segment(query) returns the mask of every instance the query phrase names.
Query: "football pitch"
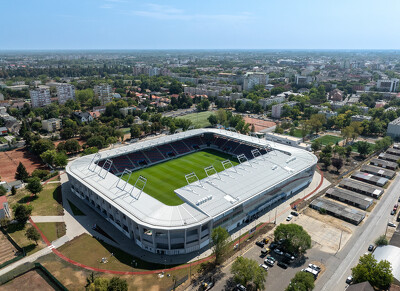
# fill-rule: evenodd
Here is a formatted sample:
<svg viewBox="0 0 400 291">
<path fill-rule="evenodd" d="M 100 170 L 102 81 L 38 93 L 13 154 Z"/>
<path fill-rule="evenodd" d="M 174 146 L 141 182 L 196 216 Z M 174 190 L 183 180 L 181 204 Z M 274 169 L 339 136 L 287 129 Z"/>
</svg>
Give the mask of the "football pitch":
<svg viewBox="0 0 400 291">
<path fill-rule="evenodd" d="M 165 204 L 171 206 L 181 205 L 183 202 L 173 191 L 186 185 L 188 185 L 184 175 L 194 172 L 200 180 L 207 176 L 203 168 L 213 165 L 217 172 L 225 170 L 220 162 L 229 159 L 235 167 L 239 162 L 230 155 L 214 150 L 206 149 L 208 150 L 203 150 L 170 160 L 133 172 L 129 183 L 134 185 L 139 175 L 144 176 L 147 180 L 146 186 L 143 190 L 144 192 Z M 129 175 L 125 175 L 122 179 L 126 180 Z"/>
</svg>

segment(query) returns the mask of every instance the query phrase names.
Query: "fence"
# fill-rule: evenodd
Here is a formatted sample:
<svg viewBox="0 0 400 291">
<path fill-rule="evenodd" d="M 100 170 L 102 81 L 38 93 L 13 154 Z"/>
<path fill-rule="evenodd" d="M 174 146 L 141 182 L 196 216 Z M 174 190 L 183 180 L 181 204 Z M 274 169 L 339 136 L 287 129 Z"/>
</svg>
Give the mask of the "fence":
<svg viewBox="0 0 400 291">
<path fill-rule="evenodd" d="M 25 250 L 18 245 L 9 235 L 1 226 L 0 228 L 1 232 L 5 235 L 8 240 L 18 251 L 19 255 L 5 262 L 0 265 L 0 270 L 8 265 L 13 263 L 23 258 L 26 254 L 25 255 Z"/>
<path fill-rule="evenodd" d="M 166 290 L 169 291 L 175 290 L 176 288 L 188 280 L 188 275 L 185 275 L 185 276 L 175 282 L 175 283 L 168 287 L 167 288 Z"/>
</svg>

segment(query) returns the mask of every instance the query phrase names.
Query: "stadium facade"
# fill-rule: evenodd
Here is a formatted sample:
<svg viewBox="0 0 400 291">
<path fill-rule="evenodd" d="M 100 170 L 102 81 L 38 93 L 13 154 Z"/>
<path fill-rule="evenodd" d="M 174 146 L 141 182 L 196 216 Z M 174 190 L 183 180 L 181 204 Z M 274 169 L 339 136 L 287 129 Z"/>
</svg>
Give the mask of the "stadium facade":
<svg viewBox="0 0 400 291">
<path fill-rule="evenodd" d="M 212 229 L 220 225 L 230 231 L 256 217 L 277 201 L 282 200 L 308 186 L 313 178 L 317 162 L 316 156 L 305 150 L 271 142 L 258 138 L 220 129 L 196 129 L 176 134 L 159 137 L 76 159 L 68 164 L 66 170 L 70 183 L 72 192 L 84 201 L 139 246 L 147 251 L 169 255 L 190 253 L 209 245 Z M 127 175 L 139 168 L 146 167 L 205 148 L 210 148 L 237 156 L 240 163 L 234 167 L 228 159 L 222 163 L 225 170 L 217 173 L 212 165 L 204 169 L 208 177 L 199 180 L 194 172 L 186 176 L 187 185 L 174 191 L 184 203 L 177 206 L 169 206 L 146 194 L 146 177 L 139 177 L 136 184 L 132 185 L 121 179 L 121 175 Z"/>
</svg>

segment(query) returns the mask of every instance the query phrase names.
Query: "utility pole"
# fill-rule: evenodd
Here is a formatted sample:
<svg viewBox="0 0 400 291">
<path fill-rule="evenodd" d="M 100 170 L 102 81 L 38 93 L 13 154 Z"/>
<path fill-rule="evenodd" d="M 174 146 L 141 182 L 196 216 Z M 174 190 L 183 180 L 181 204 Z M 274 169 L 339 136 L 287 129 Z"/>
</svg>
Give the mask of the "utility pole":
<svg viewBox="0 0 400 291">
<path fill-rule="evenodd" d="M 388 222 L 386 226 L 385 235 L 386 238 L 386 234 L 387 234 L 389 219 Z"/>
<path fill-rule="evenodd" d="M 277 208 L 279 207 L 276 207 L 275 210 L 276 210 L 275 213 L 275 218 L 274 223 L 276 226 L 277 212 Z"/>
</svg>

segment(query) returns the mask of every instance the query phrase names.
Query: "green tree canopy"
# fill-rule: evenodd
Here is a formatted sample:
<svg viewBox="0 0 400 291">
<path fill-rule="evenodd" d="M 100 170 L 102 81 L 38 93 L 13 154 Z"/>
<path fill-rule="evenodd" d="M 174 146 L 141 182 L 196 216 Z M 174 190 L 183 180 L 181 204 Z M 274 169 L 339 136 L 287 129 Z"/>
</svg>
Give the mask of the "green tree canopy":
<svg viewBox="0 0 400 291">
<path fill-rule="evenodd" d="M 36 177 L 33 177 L 28 180 L 28 183 L 26 187 L 31 193 L 35 195 L 43 190 L 43 187 L 41 183 L 40 178 Z"/>
<path fill-rule="evenodd" d="M 242 257 L 237 257 L 232 265 L 231 270 L 235 283 L 239 283 L 245 286 L 250 283 L 253 283 L 258 290 L 264 289 L 264 283 L 266 279 L 266 275 L 267 273 L 264 269 L 260 267 L 256 260 L 251 259 Z"/>
<path fill-rule="evenodd" d="M 34 143 L 32 147 L 32 150 L 35 154 L 40 155 L 46 151 L 49 150 L 53 150 L 55 147 L 53 143 L 50 139 L 40 139 Z"/>
<path fill-rule="evenodd" d="M 309 234 L 304 230 L 302 226 L 292 223 L 290 224 L 281 224 L 276 228 L 274 232 L 275 240 L 280 241 L 278 240 L 283 240 L 283 245 L 286 250 L 293 253 L 304 254 L 307 249 L 311 248 L 311 238 Z"/>
<path fill-rule="evenodd" d="M 378 262 L 372 254 L 366 254 L 361 257 L 357 266 L 352 269 L 352 274 L 354 283 L 359 283 L 363 282 L 368 281 L 372 286 L 381 290 L 387 290 L 393 280 L 392 268 L 390 262 L 385 260 Z"/>
<path fill-rule="evenodd" d="M 29 174 L 26 169 L 24 165 L 23 165 L 20 161 L 15 174 L 15 179 L 19 180 L 26 181 L 29 176 Z"/>
<path fill-rule="evenodd" d="M 13 210 L 14 210 L 14 217 L 17 221 L 21 223 L 25 223 L 28 219 L 32 211 L 32 207 L 27 205 L 21 204 L 17 204 Z"/>
<path fill-rule="evenodd" d="M 32 226 L 30 227 L 26 230 L 25 236 L 30 240 L 35 241 L 35 242 L 37 246 L 37 242 L 40 238 L 40 235 L 38 231 Z"/>
<path fill-rule="evenodd" d="M 301 271 L 296 273 L 294 278 L 291 281 L 289 285 L 285 290 L 286 291 L 311 291 L 315 287 L 314 282 L 314 277 L 311 273 Z"/>
<path fill-rule="evenodd" d="M 216 258 L 216 262 L 217 264 L 221 263 L 223 257 L 227 250 L 228 245 L 230 242 L 230 237 L 228 232 L 225 228 L 219 227 L 215 228 L 214 228 L 211 234 L 211 238 L 213 246 L 213 252 Z"/>
<path fill-rule="evenodd" d="M 378 237 L 375 241 L 375 243 L 377 246 L 388 245 L 389 242 L 388 241 L 387 237 L 384 235 L 382 235 Z"/>
</svg>

